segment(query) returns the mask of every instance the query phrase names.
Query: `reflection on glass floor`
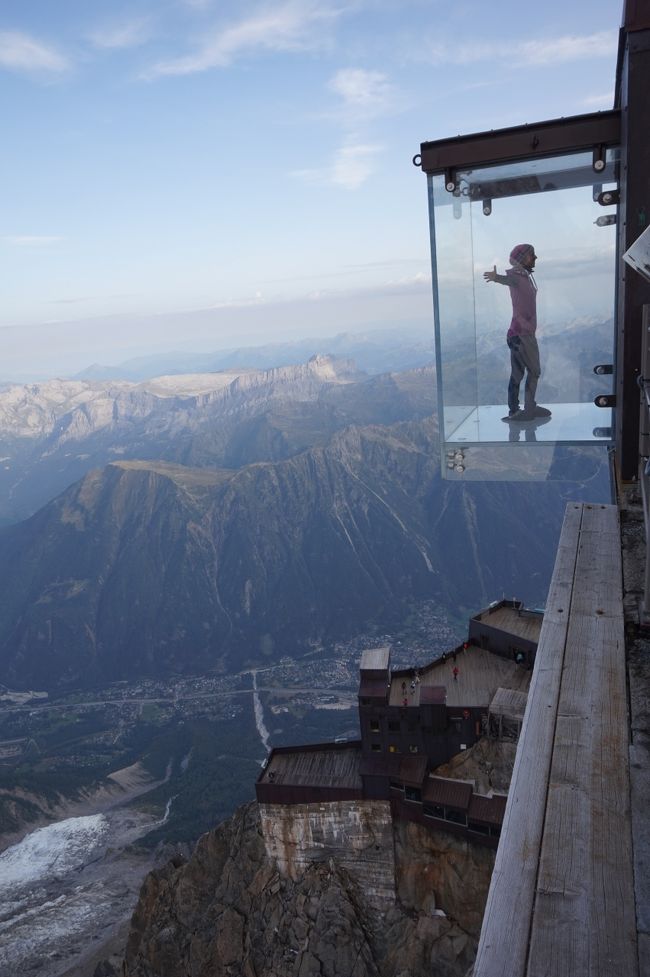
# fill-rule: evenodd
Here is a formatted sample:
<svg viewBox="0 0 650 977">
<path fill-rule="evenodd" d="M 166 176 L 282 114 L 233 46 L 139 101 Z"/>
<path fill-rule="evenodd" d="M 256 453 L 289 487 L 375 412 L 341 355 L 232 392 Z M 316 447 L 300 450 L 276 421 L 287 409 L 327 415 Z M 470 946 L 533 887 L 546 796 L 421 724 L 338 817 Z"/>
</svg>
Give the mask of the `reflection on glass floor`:
<svg viewBox="0 0 650 977">
<path fill-rule="evenodd" d="M 445 409 L 446 446 L 461 445 L 465 446 L 512 443 L 530 444 L 535 443 L 553 444 L 558 443 L 573 445 L 606 443 L 611 440 L 612 411 L 608 408 L 598 408 L 592 402 L 582 403 L 545 404 L 552 412 L 552 417 L 520 423 L 503 421 L 508 409 L 503 406 L 455 407 Z"/>
</svg>

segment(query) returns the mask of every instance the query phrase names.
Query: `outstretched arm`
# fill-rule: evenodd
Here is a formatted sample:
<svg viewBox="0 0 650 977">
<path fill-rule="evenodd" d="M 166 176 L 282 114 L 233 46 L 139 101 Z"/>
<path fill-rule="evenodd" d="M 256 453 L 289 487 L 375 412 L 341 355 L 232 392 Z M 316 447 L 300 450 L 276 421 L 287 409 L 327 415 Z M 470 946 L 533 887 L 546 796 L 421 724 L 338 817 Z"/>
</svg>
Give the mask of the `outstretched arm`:
<svg viewBox="0 0 650 977">
<path fill-rule="evenodd" d="M 509 276 L 497 274 L 496 265 L 494 265 L 492 270 L 484 272 L 483 277 L 486 282 L 493 282 L 509 286 L 514 283 Z"/>
</svg>

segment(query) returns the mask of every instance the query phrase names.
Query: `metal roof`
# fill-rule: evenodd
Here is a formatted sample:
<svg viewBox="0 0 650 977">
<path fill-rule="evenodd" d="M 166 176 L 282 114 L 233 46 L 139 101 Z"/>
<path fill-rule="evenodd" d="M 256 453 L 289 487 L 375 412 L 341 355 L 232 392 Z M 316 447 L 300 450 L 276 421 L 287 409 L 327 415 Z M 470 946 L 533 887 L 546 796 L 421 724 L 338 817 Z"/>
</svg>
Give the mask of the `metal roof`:
<svg viewBox="0 0 650 977">
<path fill-rule="evenodd" d="M 507 799 L 506 795 L 494 795 L 490 797 L 474 794 L 471 799 L 469 807 L 468 816 L 470 820 L 499 825 L 503 823 Z"/>
<path fill-rule="evenodd" d="M 376 648 L 363 650 L 360 667 L 361 672 L 366 671 L 384 671 L 388 669 L 390 660 L 390 646 L 382 646 Z"/>
<path fill-rule="evenodd" d="M 452 807 L 465 811 L 468 809 L 473 792 L 472 784 L 452 779 L 429 776 L 424 787 L 423 800 L 425 802 Z"/>
</svg>

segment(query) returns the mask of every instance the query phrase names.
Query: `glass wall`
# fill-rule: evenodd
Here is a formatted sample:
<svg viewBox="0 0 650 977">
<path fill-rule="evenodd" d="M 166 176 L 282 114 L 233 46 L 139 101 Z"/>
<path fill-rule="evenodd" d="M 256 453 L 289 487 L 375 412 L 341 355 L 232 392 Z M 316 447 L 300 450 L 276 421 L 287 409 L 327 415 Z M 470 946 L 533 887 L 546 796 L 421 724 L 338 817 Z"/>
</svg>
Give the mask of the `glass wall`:
<svg viewBox="0 0 650 977">
<path fill-rule="evenodd" d="M 603 170 L 595 172 L 591 152 L 465 170 L 454 173 L 454 191 L 448 191 L 443 175 L 428 176 L 437 364 L 438 402 L 444 473 L 467 477 L 478 460 L 485 470 L 508 468 L 515 478 L 519 464 L 512 454 L 513 446 L 535 450 L 539 478 L 552 464 L 554 445 L 608 444 L 611 439 L 611 409 L 596 407 L 593 398 L 612 391 L 612 375 L 596 375 L 593 368 L 613 363 L 616 209 L 616 151 L 609 150 Z M 542 371 L 536 389 L 526 404 L 525 376 L 517 390 L 517 378 L 534 354 L 534 345 L 520 334 L 536 338 Z M 469 450 L 489 446 L 500 449 L 498 453 Z M 533 251 L 516 247 L 531 244 Z M 531 417 L 530 403 L 537 405 Z"/>
</svg>

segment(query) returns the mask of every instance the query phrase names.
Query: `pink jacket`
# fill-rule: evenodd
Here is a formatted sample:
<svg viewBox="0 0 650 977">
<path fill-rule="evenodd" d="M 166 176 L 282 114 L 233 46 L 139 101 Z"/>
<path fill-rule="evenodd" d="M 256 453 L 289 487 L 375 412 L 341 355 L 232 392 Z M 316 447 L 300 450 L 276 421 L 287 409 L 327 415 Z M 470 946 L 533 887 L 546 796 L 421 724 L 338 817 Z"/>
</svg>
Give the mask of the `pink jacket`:
<svg viewBox="0 0 650 977">
<path fill-rule="evenodd" d="M 533 275 L 516 262 L 506 271 L 512 304 L 513 315 L 507 335 L 510 338 L 517 335 L 534 335 L 537 327 L 536 304 L 537 286 Z"/>
</svg>

